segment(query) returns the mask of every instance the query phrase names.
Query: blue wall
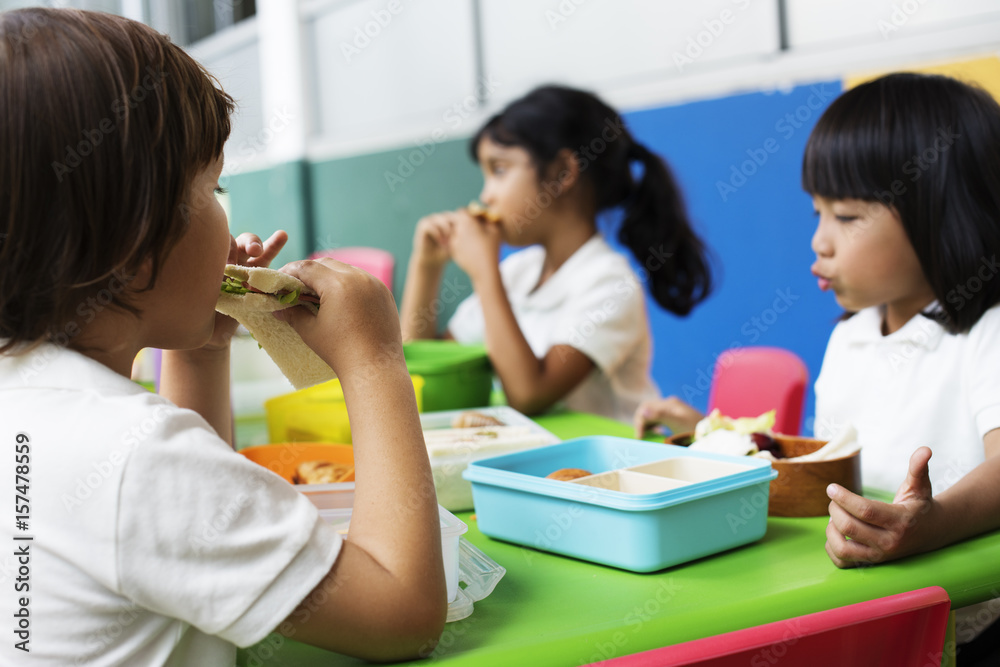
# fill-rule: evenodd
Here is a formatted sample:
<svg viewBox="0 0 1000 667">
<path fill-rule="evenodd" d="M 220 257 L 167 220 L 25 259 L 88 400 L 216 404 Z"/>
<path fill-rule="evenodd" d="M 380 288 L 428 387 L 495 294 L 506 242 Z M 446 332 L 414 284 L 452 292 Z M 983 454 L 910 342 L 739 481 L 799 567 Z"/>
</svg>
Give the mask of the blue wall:
<svg viewBox="0 0 1000 667">
<path fill-rule="evenodd" d="M 653 374 L 665 395 L 676 394 L 702 410 L 707 406 L 709 383 L 716 356 L 725 349 L 750 345 L 782 346 L 801 355 L 810 369 L 805 428 L 811 432 L 814 409 L 813 382 L 819 371 L 826 342 L 841 311 L 831 296 L 820 292 L 809 270 L 815 256 L 809 246 L 815 223 L 811 202 L 800 186 L 801 161 L 808 135 L 823 110 L 842 91 L 840 80 L 798 87 L 786 92 L 748 94 L 626 114 L 626 120 L 636 137 L 668 160 L 687 197 L 689 212 L 715 256 L 717 291 L 687 318 L 676 318 L 648 300 L 655 341 Z"/>
<path fill-rule="evenodd" d="M 665 395 L 676 394 L 704 411 L 715 358 L 725 349 L 750 345 L 773 345 L 793 350 L 805 360 L 811 372 L 804 428 L 811 433 L 814 399 L 811 385 L 819 371 L 827 339 L 840 312 L 831 295 L 820 293 L 809 270 L 814 258 L 809 242 L 815 225 L 810 199 L 800 189 L 800 167 L 807 136 L 824 108 L 842 91 L 841 81 L 830 81 L 781 92 L 748 94 L 629 113 L 624 117 L 637 138 L 668 159 L 685 193 L 691 216 L 715 256 L 716 291 L 687 318 L 676 318 L 648 301 L 654 336 L 654 378 Z M 252 230 L 264 234 L 282 225 L 293 235 L 284 262 L 317 249 L 356 244 L 386 248 L 396 255 L 396 295 L 401 295 L 414 227 L 420 217 L 441 209 L 461 207 L 478 195 L 483 178 L 468 156 L 465 139 L 439 143 L 407 180 L 389 187 L 385 176 L 416 151 L 415 147 L 312 164 L 296 164 L 232 178 L 234 231 Z M 449 267 L 452 292 L 441 316 L 442 326 L 460 298 L 471 291 L 466 277 L 456 267 Z"/>
</svg>

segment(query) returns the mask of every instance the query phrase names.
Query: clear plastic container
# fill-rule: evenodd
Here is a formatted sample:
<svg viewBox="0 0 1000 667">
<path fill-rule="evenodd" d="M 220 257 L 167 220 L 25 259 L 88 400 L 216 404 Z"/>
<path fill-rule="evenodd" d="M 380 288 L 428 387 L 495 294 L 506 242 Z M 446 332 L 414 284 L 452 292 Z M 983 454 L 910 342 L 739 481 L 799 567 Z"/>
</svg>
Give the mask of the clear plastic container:
<svg viewBox="0 0 1000 667">
<path fill-rule="evenodd" d="M 755 541 L 765 534 L 770 482 L 777 474 L 766 460 L 749 457 L 732 457 L 623 438 L 595 436 L 472 462 L 463 475 L 471 481 L 478 526 L 483 534 L 510 542 L 638 572 L 655 571 Z M 549 479 L 545 475 L 562 468 L 580 468 L 593 474 L 566 482 Z"/>
<path fill-rule="evenodd" d="M 440 522 L 442 542 L 442 550 L 448 599 L 449 604 L 454 602 L 458 596 L 459 584 L 459 578 L 460 538 L 468 529 L 467 525 L 445 509 L 439 506 Z M 347 534 L 352 513 L 352 508 L 341 508 L 339 509 L 324 509 L 319 511 L 320 517 Z"/>
<path fill-rule="evenodd" d="M 457 410 L 426 412 L 420 415 L 421 424 L 426 434 L 440 432 L 451 427 L 453 419 L 464 412 L 471 411 L 494 417 L 505 426 L 522 427 L 525 432 L 517 437 L 507 440 L 500 438 L 489 438 L 456 443 L 450 448 L 428 445 L 428 452 L 439 504 L 452 511 L 465 511 L 474 508 L 470 482 L 463 478 L 463 473 L 471 462 L 508 452 L 521 451 L 559 442 L 559 438 L 516 410 L 507 406 L 472 407 L 468 410 Z"/>
</svg>

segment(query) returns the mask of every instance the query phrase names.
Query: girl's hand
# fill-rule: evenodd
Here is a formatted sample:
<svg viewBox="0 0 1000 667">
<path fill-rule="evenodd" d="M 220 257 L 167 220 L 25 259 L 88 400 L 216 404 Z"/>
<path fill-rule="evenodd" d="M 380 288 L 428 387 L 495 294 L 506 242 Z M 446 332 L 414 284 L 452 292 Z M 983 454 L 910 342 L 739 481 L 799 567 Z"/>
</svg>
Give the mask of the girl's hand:
<svg viewBox="0 0 1000 667">
<path fill-rule="evenodd" d="M 355 371 L 371 374 L 378 371 L 374 366 L 399 365 L 405 369 L 398 315 L 392 295 L 382 282 L 362 270 L 328 258 L 315 261 L 303 260 L 286 265 L 280 270 L 298 278 L 317 293 L 320 298 L 319 312 L 315 315 L 304 308 L 297 307 L 276 312 L 275 316 L 289 323 L 312 349 L 342 378 Z"/>
<path fill-rule="evenodd" d="M 487 270 L 496 273 L 499 262 L 499 252 L 501 241 L 500 225 L 479 220 L 464 210 L 459 210 L 452 215 L 453 228 L 450 240 L 450 250 L 455 263 L 470 276 L 474 286 Z"/>
<path fill-rule="evenodd" d="M 413 256 L 420 265 L 429 269 L 442 269 L 452 257 L 449 248 L 449 241 L 454 226 L 453 219 L 454 213 L 450 212 L 431 214 L 423 218 L 418 222 L 415 233 L 413 247 Z"/>
<path fill-rule="evenodd" d="M 231 238 L 230 252 L 227 263 L 258 267 L 267 267 L 285 245 L 288 239 L 287 233 L 282 230 L 278 230 L 266 241 L 262 243 L 260 238 L 256 234 L 244 233 L 236 238 Z M 238 326 L 238 321 L 216 312 L 215 328 L 212 337 L 202 350 L 214 350 L 227 349 L 231 339 Z"/>
<path fill-rule="evenodd" d="M 633 419 L 636 437 L 641 439 L 649 428 L 660 424 L 664 425 L 674 433 L 682 433 L 693 431 L 698 421 L 704 418 L 704 415 L 694 408 L 675 396 L 662 399 L 652 400 L 643 402 L 636 411 Z"/>
<path fill-rule="evenodd" d="M 922 446 L 911 456 L 907 478 L 901 486 L 891 504 L 866 499 L 834 484 L 828 487 L 830 520 L 826 532 L 827 536 L 826 551 L 836 567 L 843 568 L 880 563 L 936 548 L 940 532 L 936 525 L 941 506 L 933 499 L 928 467 L 931 450 Z"/>
</svg>

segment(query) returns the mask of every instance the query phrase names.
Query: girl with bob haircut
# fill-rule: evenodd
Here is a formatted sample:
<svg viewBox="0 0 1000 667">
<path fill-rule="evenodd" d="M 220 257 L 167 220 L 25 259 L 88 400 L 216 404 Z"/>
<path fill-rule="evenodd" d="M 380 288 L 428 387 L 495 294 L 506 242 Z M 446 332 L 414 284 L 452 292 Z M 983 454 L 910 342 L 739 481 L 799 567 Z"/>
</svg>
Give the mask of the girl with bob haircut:
<svg viewBox="0 0 1000 667">
<path fill-rule="evenodd" d="M 0 663 L 24 665 L 233 665 L 236 647 L 257 643 L 275 632 L 321 647 L 379 661 L 413 657 L 431 652 L 443 627 L 446 606 L 437 503 L 391 294 L 373 277 L 331 260 L 292 263 L 284 268 L 321 295 L 320 314 L 286 310 L 285 318 L 339 375 L 351 413 L 355 447 L 357 490 L 349 541 L 319 517 L 316 508 L 284 480 L 233 451 L 229 386 L 229 342 L 237 323 L 214 313 L 226 262 L 266 266 L 286 242 L 284 231 L 263 242 L 249 233 L 233 239 L 217 197 L 233 103 L 206 71 L 166 37 L 139 23 L 108 14 L 37 8 L 0 13 L 0 97 L 5 103 L 0 142 L 0 437 L 14 449 L 0 468 L 29 500 L 21 526 L 5 525 L 0 536 L 22 547 L 37 575 L 20 594 L 0 597 L 0 612 L 8 618 L 40 619 L 0 649 Z M 143 347 L 165 348 L 159 396 L 129 380 L 133 359 Z M 272 637 L 268 651 L 284 642 Z"/>
<path fill-rule="evenodd" d="M 678 315 L 686 315 L 711 292 L 711 276 L 705 248 L 688 221 L 681 193 L 664 160 L 633 138 L 620 114 L 590 92 L 550 84 L 533 90 L 492 117 L 470 141 L 470 152 L 485 176 L 480 198 L 491 214 L 487 220 L 465 209 L 429 215 L 417 224 L 401 313 L 404 339 L 434 337 L 437 328 L 435 302 L 445 265 L 451 259 L 470 276 L 475 294 L 461 304 L 449 322 L 446 336 L 467 344 L 484 342 L 511 407 L 532 415 L 564 399 L 567 407 L 628 421 L 640 402 L 660 395 L 650 376 L 651 340 L 642 284 L 646 282 L 656 303 Z M 622 215 L 617 237 L 640 265 L 638 277 L 626 257 L 611 248 L 598 231 L 598 216 L 619 207 Z M 500 243 L 526 248 L 499 262 Z"/>
<path fill-rule="evenodd" d="M 1000 494 L 984 482 L 984 470 L 997 469 L 1000 456 L 1000 284 L 996 252 L 1000 247 L 1000 105 L 985 91 L 943 76 L 898 72 L 861 85 L 835 99 L 820 119 L 807 142 L 801 184 L 812 196 L 820 220 L 811 245 L 818 258 L 812 268 L 821 289 L 830 290 L 847 313 L 832 333 L 817 384 L 816 436 L 829 438 L 843 423 L 855 424 L 863 447 L 862 478 L 866 486 L 897 492 L 893 505 L 867 500 L 833 485 L 827 551 L 838 566 L 883 561 L 947 544 L 1000 525 Z"/>
<path fill-rule="evenodd" d="M 866 485 L 896 492 L 892 504 L 864 498 L 833 484 L 827 491 L 831 499 L 826 551 L 838 568 L 877 563 L 938 548 L 1000 526 L 1000 363 L 1000 284 L 996 252 L 1000 249 L 1000 105 L 985 91 L 944 76 L 898 73 L 860 85 L 835 100 L 819 120 L 807 143 L 802 172 L 802 187 L 811 194 L 820 220 L 811 245 L 818 258 L 812 269 L 822 290 L 831 290 L 847 312 L 831 336 L 817 384 L 816 436 L 829 438 L 842 423 L 855 424 L 862 447 L 862 478 Z M 996 641 L 996 625 L 983 632 L 985 624 L 996 619 L 995 600 L 956 611 L 956 637 L 963 663 L 973 659 Z"/>
</svg>

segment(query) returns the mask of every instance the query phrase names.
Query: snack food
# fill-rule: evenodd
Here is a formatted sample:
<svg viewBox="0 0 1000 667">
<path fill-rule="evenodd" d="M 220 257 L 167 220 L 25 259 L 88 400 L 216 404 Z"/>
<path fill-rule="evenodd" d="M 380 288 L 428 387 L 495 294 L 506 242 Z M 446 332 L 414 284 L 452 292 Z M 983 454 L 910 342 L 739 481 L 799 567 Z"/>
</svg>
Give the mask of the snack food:
<svg viewBox="0 0 1000 667">
<path fill-rule="evenodd" d="M 592 473 L 586 470 L 574 468 L 562 468 L 564 469 L 559 469 L 547 475 L 546 478 L 561 481 L 568 481 L 592 475 Z"/>
<path fill-rule="evenodd" d="M 721 414 L 716 408 L 706 417 L 697 423 L 690 448 L 697 451 L 707 451 L 735 456 L 756 455 L 772 459 L 779 455 L 780 451 L 774 443 L 770 433 L 775 421 L 775 411 L 771 410 L 755 418 L 744 418 L 732 419 Z"/>
<path fill-rule="evenodd" d="M 272 312 L 301 305 L 317 313 L 319 298 L 295 277 L 272 269 L 234 265 L 227 265 L 216 310 L 235 319 L 246 328 L 289 380 L 295 388 L 299 389 L 332 379 L 336 376 L 332 369 L 302 341 L 291 325 L 275 318 Z"/>
<path fill-rule="evenodd" d="M 540 433 L 528 426 L 487 426 L 481 427 L 424 430 L 424 436 L 429 456 L 432 458 L 457 454 L 467 454 L 482 453 L 491 450 L 501 450 L 547 444 L 551 442 L 551 436 L 546 433 Z"/>
<path fill-rule="evenodd" d="M 326 461 L 307 461 L 299 464 L 293 474 L 292 480 L 294 484 L 321 484 L 354 481 L 354 466 Z"/>
<path fill-rule="evenodd" d="M 464 411 L 455 416 L 450 423 L 453 428 L 470 428 L 490 426 L 504 426 L 503 422 L 494 416 L 474 411 Z"/>
<path fill-rule="evenodd" d="M 490 223 L 497 223 L 501 222 L 501 217 L 487 207 L 476 201 L 472 201 L 467 207 L 469 214 Z"/>
<path fill-rule="evenodd" d="M 859 449 L 856 430 L 850 424 L 841 429 L 836 436 L 819 450 L 809 454 L 787 458 L 771 430 L 775 420 L 775 410 L 770 411 L 755 418 L 743 418 L 733 419 L 723 415 L 716 409 L 697 424 L 692 441 L 689 447 L 694 450 L 719 453 L 736 456 L 748 455 L 773 461 L 780 460 L 802 462 L 826 460 L 850 456 Z"/>
</svg>

